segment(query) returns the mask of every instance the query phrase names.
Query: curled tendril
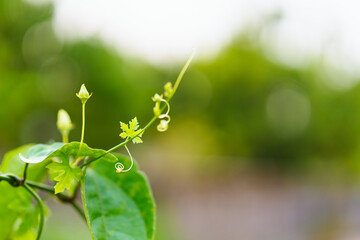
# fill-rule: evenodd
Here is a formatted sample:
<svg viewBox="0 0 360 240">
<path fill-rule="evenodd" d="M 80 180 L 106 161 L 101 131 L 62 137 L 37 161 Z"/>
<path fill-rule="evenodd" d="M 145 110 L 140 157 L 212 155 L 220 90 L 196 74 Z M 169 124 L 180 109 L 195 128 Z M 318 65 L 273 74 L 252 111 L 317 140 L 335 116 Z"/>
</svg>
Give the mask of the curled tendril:
<svg viewBox="0 0 360 240">
<path fill-rule="evenodd" d="M 160 101 L 165 103 L 167 106 L 167 112 L 158 116 L 159 119 L 162 119 L 166 117 L 170 118 L 169 115 L 170 109 L 170 105 L 167 100 L 166 100 L 162 98 Z"/>
<path fill-rule="evenodd" d="M 134 161 L 132 156 L 127 146 L 125 144 L 124 146 L 128 153 L 131 160 L 131 164 L 129 168 L 125 170 L 123 169 L 125 168 L 123 164 L 119 162 L 115 164 L 115 168 L 117 173 L 126 172 L 130 171 L 133 166 Z"/>
<path fill-rule="evenodd" d="M 170 109 L 170 105 L 167 100 L 163 98 L 163 95 L 155 94 L 156 95 L 152 98 L 155 103 L 154 111 L 155 117 L 156 115 L 159 120 L 160 118 L 160 123 L 158 124 L 157 129 L 159 132 L 163 132 L 167 130 L 168 129 L 168 125 L 170 121 L 170 117 L 169 115 Z M 167 111 L 165 112 L 167 113 L 161 114 L 160 105 L 161 101 L 162 102 L 166 104 Z"/>
<path fill-rule="evenodd" d="M 119 162 L 115 164 L 115 168 L 117 173 L 121 173 L 124 169 L 124 165 L 121 163 Z"/>
<path fill-rule="evenodd" d="M 169 115 L 167 115 L 162 118 L 167 118 L 165 119 L 160 120 L 160 122 L 157 127 L 157 129 L 159 132 L 163 132 L 167 130 L 168 128 L 168 124 L 170 121 L 171 120 Z"/>
</svg>

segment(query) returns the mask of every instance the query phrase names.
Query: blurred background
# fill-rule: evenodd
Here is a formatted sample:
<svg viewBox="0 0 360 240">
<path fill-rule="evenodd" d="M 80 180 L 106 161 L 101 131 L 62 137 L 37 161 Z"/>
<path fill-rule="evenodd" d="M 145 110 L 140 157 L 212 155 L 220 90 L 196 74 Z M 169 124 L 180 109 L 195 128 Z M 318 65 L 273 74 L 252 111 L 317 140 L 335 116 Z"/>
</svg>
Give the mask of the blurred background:
<svg viewBox="0 0 360 240">
<path fill-rule="evenodd" d="M 149 177 L 157 204 L 157 240 L 264 240 L 360 240 L 360 56 L 359 3 L 355 1 L 273 1 L 257 0 L 172 1 L 60 0 L 46 1 L 0 0 L 0 155 L 22 144 L 62 140 L 55 126 L 57 110 L 63 108 L 68 111 L 77 128 L 71 132 L 70 140 L 78 141 L 80 137 L 81 105 L 75 94 L 84 82 L 93 96 L 87 104 L 87 122 L 85 140 L 91 147 L 108 149 L 121 141 L 119 121 L 127 122 L 136 115 L 142 127 L 152 118 L 153 94 L 161 92 L 166 82 L 175 80 L 184 63 L 195 47 L 197 55 L 171 104 L 171 121 L 168 132 L 158 133 L 154 125 L 143 137 L 144 144 L 130 146 L 133 154 Z M 68 207 L 49 199 L 52 213 L 45 226 L 44 239 L 90 239 L 86 224 Z"/>
</svg>

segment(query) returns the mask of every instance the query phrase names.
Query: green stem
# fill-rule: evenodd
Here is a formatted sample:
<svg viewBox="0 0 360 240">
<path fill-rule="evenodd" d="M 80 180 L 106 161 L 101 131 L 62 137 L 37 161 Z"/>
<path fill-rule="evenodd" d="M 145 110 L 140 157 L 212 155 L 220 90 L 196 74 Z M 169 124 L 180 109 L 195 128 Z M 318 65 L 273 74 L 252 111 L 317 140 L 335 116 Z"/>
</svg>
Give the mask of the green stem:
<svg viewBox="0 0 360 240">
<path fill-rule="evenodd" d="M 80 154 L 81 148 L 84 140 L 85 124 L 85 108 L 86 102 L 82 103 L 82 127 L 81 138 L 79 150 L 78 155 Z"/>
<path fill-rule="evenodd" d="M 170 95 L 168 99 L 168 103 L 172 97 L 175 93 L 184 75 L 192 60 L 195 54 L 195 53 L 194 51 L 188 59 L 181 71 L 174 85 L 173 92 L 174 93 Z"/>
<path fill-rule="evenodd" d="M 83 219 L 84 220 L 86 221 L 86 217 L 84 212 L 80 205 L 76 202 L 74 201 L 73 201 L 69 203 L 71 203 L 71 204 L 74 208 L 79 214 Z"/>
<path fill-rule="evenodd" d="M 69 139 L 68 141 L 68 134 L 64 134 L 63 133 L 62 138 L 63 143 L 68 143 Z"/>
<path fill-rule="evenodd" d="M 63 202 L 70 203 L 85 221 L 86 219 L 85 215 L 80 205 L 75 201 L 76 199 L 76 194 L 75 192 L 73 196 L 69 196 L 65 194 L 61 193 L 55 194 L 54 188 L 45 184 L 37 183 L 29 181 L 25 182 L 30 186 L 41 190 L 46 191 L 53 195 L 54 195 L 60 200 Z"/>
<path fill-rule="evenodd" d="M 35 198 L 38 204 L 39 208 L 39 226 L 37 234 L 37 236 L 36 240 L 39 240 L 41 236 L 44 224 L 44 205 L 41 199 L 35 191 L 26 183 L 25 182 L 22 186 Z"/>
<path fill-rule="evenodd" d="M 30 163 L 25 163 L 25 166 L 23 176 L 23 180 L 21 181 L 25 182 L 26 180 L 27 175 L 27 171 L 29 164 Z"/>
<path fill-rule="evenodd" d="M 79 166 L 80 168 L 84 167 L 101 158 L 107 154 L 119 148 L 124 146 L 135 138 L 139 136 L 141 134 L 148 128 L 151 126 L 154 121 L 156 121 L 157 117 L 155 116 L 154 116 L 147 125 L 143 128 L 141 132 L 140 132 L 136 135 L 134 137 L 127 139 L 129 140 L 124 141 L 121 143 L 111 148 L 101 155 L 87 162 L 86 162 Z M 164 108 L 160 111 L 162 112 L 164 109 Z"/>
<path fill-rule="evenodd" d="M 61 193 L 55 194 L 54 188 L 45 184 L 38 183 L 26 180 L 26 182 L 24 182 L 30 187 L 42 190 L 48 192 L 53 195 L 54 195 L 60 200 L 66 203 L 70 203 L 81 216 L 84 220 L 86 220 L 84 212 L 82 210 L 80 205 L 76 202 L 75 201 L 75 197 L 73 196 L 69 196 L 65 194 Z M 16 175 L 0 174 L 0 181 L 2 180 L 6 181 L 11 185 L 15 187 L 17 187 L 21 185 L 21 179 L 19 179 Z"/>
<path fill-rule="evenodd" d="M 79 166 L 80 168 L 84 167 L 101 158 L 107 154 L 119 148 L 124 146 L 135 138 L 142 134 L 148 128 L 156 121 L 158 117 L 154 115 L 153 117 L 148 123 L 142 130 L 141 132 L 134 136 L 109 149 L 103 154 L 87 162 L 86 162 Z M 177 90 L 178 87 L 184 75 L 194 56 L 193 52 L 192 55 L 191 55 L 182 69 L 174 85 L 173 92 L 168 98 L 167 101 L 170 102 L 170 101 Z M 160 115 L 167 107 L 167 105 L 165 105 L 161 108 Z"/>
</svg>

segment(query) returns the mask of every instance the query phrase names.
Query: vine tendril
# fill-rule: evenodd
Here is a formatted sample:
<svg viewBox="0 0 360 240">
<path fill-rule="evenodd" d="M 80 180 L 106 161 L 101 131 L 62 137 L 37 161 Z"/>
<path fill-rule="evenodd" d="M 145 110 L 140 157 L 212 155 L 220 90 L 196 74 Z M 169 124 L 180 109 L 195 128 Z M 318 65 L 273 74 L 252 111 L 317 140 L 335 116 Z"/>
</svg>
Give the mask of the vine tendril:
<svg viewBox="0 0 360 240">
<path fill-rule="evenodd" d="M 134 161 L 132 156 L 127 146 L 125 144 L 124 146 L 127 151 L 131 161 L 131 164 L 129 168 L 125 170 L 123 169 L 125 168 L 123 164 L 119 162 L 118 161 L 115 165 L 115 168 L 117 173 L 126 172 L 130 171 L 133 166 Z"/>
</svg>

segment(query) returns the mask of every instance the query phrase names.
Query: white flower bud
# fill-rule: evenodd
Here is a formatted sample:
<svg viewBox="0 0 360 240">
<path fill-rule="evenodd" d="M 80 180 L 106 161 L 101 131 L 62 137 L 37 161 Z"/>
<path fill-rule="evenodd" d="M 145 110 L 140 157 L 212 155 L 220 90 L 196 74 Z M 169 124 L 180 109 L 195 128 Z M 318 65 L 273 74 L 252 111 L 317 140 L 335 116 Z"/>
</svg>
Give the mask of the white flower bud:
<svg viewBox="0 0 360 240">
<path fill-rule="evenodd" d="M 57 127 L 60 132 L 65 140 L 66 141 L 67 141 L 69 133 L 74 127 L 74 126 L 71 121 L 70 117 L 66 111 L 62 109 L 61 108 L 58 112 L 57 125 Z"/>
<path fill-rule="evenodd" d="M 87 102 L 86 101 L 92 96 L 92 92 L 90 95 L 86 88 L 84 84 L 82 84 L 80 89 L 78 93 L 76 93 L 76 96 L 81 100 L 83 104 Z"/>
</svg>

